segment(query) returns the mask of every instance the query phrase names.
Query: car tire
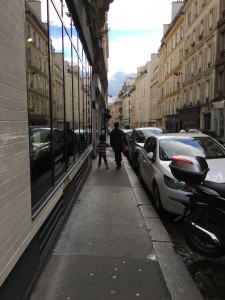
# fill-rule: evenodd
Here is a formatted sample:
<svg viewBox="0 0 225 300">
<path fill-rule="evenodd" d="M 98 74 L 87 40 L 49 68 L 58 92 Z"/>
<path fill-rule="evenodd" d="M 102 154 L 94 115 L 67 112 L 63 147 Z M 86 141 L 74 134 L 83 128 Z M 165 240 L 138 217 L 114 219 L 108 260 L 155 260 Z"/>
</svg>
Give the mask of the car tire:
<svg viewBox="0 0 225 300">
<path fill-rule="evenodd" d="M 161 199 L 159 191 L 157 184 L 154 184 L 153 189 L 153 197 L 154 205 L 155 209 L 159 214 L 163 212 L 163 208 L 162 206 Z"/>
</svg>

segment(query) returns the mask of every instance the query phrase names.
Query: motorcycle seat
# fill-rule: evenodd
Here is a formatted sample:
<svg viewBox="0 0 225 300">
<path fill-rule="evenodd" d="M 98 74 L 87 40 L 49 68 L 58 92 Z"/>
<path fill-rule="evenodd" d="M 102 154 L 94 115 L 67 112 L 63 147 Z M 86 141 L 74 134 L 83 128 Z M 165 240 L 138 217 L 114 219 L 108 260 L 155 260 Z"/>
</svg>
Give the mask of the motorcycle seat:
<svg viewBox="0 0 225 300">
<path fill-rule="evenodd" d="M 204 186 L 213 190 L 217 192 L 220 196 L 225 198 L 225 183 L 220 183 L 209 181 L 205 181 L 203 182 L 203 186 Z"/>
</svg>

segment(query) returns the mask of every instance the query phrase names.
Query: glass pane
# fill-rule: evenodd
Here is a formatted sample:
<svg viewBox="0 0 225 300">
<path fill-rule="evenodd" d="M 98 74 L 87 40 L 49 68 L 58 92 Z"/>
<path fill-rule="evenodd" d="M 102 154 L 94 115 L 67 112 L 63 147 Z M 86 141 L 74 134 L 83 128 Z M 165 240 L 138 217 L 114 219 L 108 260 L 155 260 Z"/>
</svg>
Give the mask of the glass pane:
<svg viewBox="0 0 225 300">
<path fill-rule="evenodd" d="M 83 60 L 82 59 L 83 51 L 83 47 L 81 42 L 79 38 L 79 35 L 78 38 L 78 42 L 77 40 L 78 45 L 78 49 L 77 47 L 79 59 Z"/>
<path fill-rule="evenodd" d="M 64 25 L 68 35 L 71 37 L 71 27 L 72 23 L 71 14 L 69 11 L 68 7 L 67 6 L 66 0 L 62 0 L 63 6 L 63 19 Z"/>
<path fill-rule="evenodd" d="M 84 76 L 84 72 L 83 57 L 81 58 L 83 59 L 79 59 L 79 152 L 81 155 L 86 148 L 87 146 L 87 141 L 85 127 L 84 110 L 85 112 L 85 92 L 84 88 L 85 84 Z"/>
<path fill-rule="evenodd" d="M 64 31 L 64 58 L 65 80 L 65 96 L 66 118 L 66 138 L 67 144 L 66 142 L 67 163 L 67 167 L 71 165 L 75 160 L 75 156 L 77 148 L 76 144 L 77 146 L 76 136 L 74 132 L 74 113 L 73 90 L 73 68 L 72 63 L 71 42 L 65 30 Z"/>
<path fill-rule="evenodd" d="M 90 144 L 92 141 L 92 109 L 91 103 L 92 105 L 91 85 L 91 68 L 89 65 L 88 70 L 88 74 L 87 91 L 88 98 L 87 105 L 87 128 L 88 132 L 89 142 Z"/>
<path fill-rule="evenodd" d="M 56 8 L 56 9 L 61 16 L 62 14 L 63 7 L 62 4 L 63 4 L 62 1 L 63 0 L 49 0 L 52 1 L 54 5 Z"/>
<path fill-rule="evenodd" d="M 73 103 L 74 121 L 74 129 L 76 140 L 75 138 L 76 143 L 75 154 L 78 155 L 78 150 L 79 132 L 79 74 L 78 59 L 76 50 L 75 50 L 73 46 L 72 51 L 72 58 L 73 76 Z"/>
<path fill-rule="evenodd" d="M 57 180 L 62 174 L 65 170 L 66 157 L 65 144 L 64 116 L 65 112 L 64 103 L 64 65 L 63 60 L 62 35 L 62 24 L 60 19 L 54 7 L 50 2 L 49 10 L 50 9 L 49 15 L 51 47 L 51 87 L 52 119 L 53 129 L 52 133 L 53 147 L 54 171 L 54 180 Z"/>
<path fill-rule="evenodd" d="M 73 22 L 72 23 L 72 41 L 74 48 L 78 54 L 78 35 L 77 31 Z"/>
<path fill-rule="evenodd" d="M 80 102 L 80 130 L 82 130 L 84 134 L 85 127 L 84 124 L 84 116 L 85 98 L 84 86 L 85 84 L 85 78 L 83 56 L 82 54 L 82 59 L 80 61 Z"/>
<path fill-rule="evenodd" d="M 31 187 L 32 207 L 34 208 L 52 186 L 52 156 L 51 131 L 49 85 L 49 76 L 48 43 L 47 18 L 47 0 L 40 0 L 42 1 L 34 2 L 28 1 L 25 3 L 26 7 L 26 44 L 27 66 L 27 89 L 28 97 L 29 127 L 30 163 L 31 172 Z"/>
<path fill-rule="evenodd" d="M 84 55 L 83 74 L 83 87 L 84 99 L 83 116 L 84 122 L 83 120 L 84 125 L 84 129 L 86 134 L 86 140 L 89 145 L 91 138 L 90 131 L 90 110 L 91 92 L 90 82 L 89 73 L 89 67 L 87 58 Z"/>
</svg>

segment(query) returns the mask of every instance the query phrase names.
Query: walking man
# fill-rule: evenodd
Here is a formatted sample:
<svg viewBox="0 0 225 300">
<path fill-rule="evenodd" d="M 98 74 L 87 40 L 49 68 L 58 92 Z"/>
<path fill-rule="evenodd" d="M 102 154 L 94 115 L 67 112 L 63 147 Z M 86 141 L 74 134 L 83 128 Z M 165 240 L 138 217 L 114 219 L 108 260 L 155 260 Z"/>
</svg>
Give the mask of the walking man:
<svg viewBox="0 0 225 300">
<path fill-rule="evenodd" d="M 124 133 L 123 131 L 119 129 L 119 124 L 120 123 L 116 122 L 114 124 L 114 129 L 111 131 L 110 136 L 110 143 L 114 151 L 115 155 L 115 159 L 117 167 L 115 168 L 120 169 L 121 167 L 121 162 L 122 158 L 123 146 L 124 143 L 127 144 L 126 138 Z"/>
</svg>

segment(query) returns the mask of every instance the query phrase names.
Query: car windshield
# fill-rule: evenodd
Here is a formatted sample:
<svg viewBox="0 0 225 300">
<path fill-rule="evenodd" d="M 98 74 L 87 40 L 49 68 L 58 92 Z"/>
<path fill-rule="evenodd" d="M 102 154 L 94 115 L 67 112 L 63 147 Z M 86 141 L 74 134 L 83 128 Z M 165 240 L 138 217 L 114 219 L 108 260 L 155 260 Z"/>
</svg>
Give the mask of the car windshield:
<svg viewBox="0 0 225 300">
<path fill-rule="evenodd" d="M 50 128 L 33 128 L 31 131 L 31 135 L 30 139 L 32 143 L 46 143 L 50 141 L 51 136 L 51 132 Z"/>
<path fill-rule="evenodd" d="M 171 160 L 173 156 L 179 155 L 192 156 L 201 156 L 210 159 L 225 158 L 225 149 L 213 140 L 212 138 L 208 137 L 181 138 L 173 137 L 175 138 L 164 139 L 160 140 L 159 147 L 159 155 L 161 160 Z"/>
</svg>

